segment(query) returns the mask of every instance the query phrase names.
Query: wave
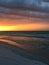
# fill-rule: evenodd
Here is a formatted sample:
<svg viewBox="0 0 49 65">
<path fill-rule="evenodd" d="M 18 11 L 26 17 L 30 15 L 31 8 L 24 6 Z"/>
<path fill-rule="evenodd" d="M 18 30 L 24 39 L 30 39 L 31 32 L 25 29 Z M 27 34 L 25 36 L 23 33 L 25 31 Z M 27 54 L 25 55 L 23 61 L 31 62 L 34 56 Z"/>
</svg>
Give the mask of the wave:
<svg viewBox="0 0 49 65">
<path fill-rule="evenodd" d="M 17 36 L 22 36 L 26 37 L 39 38 L 48 38 L 49 40 L 49 31 L 40 31 L 42 32 L 38 31 L 12 31 L 6 32 L 7 31 L 3 32 L 0 32 L 0 35 L 4 35 Z"/>
</svg>

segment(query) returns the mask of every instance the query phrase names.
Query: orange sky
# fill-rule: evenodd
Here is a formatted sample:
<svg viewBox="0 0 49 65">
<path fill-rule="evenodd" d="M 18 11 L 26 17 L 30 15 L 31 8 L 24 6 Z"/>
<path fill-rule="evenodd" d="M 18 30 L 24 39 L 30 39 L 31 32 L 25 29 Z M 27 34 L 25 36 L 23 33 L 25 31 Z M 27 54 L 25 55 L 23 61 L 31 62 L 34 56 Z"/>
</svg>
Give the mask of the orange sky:
<svg viewBox="0 0 49 65">
<path fill-rule="evenodd" d="M 29 18 L 16 19 L 3 18 L 1 18 L 0 21 L 0 31 L 30 31 L 28 30 L 33 31 L 37 31 L 41 30 L 39 31 L 45 30 L 49 30 L 49 22 L 47 22 L 47 21 L 36 18 L 32 18 L 28 19 Z"/>
</svg>

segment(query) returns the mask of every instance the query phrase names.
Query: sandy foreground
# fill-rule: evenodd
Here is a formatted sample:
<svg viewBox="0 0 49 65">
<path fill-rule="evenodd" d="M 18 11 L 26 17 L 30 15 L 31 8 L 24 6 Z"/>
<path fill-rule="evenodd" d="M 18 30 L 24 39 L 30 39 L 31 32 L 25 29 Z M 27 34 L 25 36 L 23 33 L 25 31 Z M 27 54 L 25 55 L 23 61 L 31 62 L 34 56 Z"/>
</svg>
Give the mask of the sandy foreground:
<svg viewBox="0 0 49 65">
<path fill-rule="evenodd" d="M 17 54 L 15 54 L 10 50 L 3 47 L 0 47 L 0 65 L 48 65 L 41 62 L 34 60 L 30 60 L 21 56 Z"/>
</svg>

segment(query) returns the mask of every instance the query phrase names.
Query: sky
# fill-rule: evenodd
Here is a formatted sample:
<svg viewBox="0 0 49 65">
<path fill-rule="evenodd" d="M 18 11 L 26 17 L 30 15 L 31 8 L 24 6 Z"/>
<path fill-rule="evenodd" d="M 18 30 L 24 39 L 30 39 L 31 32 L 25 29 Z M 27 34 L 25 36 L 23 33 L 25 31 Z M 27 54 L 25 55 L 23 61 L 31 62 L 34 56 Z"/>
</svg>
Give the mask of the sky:
<svg viewBox="0 0 49 65">
<path fill-rule="evenodd" d="M 47 31 L 48 30 L 49 32 L 49 0 L 0 0 L 0 31 Z"/>
</svg>

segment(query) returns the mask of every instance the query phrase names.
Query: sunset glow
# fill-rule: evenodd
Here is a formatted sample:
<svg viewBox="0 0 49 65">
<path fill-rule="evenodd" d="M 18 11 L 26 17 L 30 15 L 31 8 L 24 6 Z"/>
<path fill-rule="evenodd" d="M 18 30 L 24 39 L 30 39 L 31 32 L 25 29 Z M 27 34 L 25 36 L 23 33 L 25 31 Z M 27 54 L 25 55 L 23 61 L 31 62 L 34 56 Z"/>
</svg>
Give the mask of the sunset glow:
<svg viewBox="0 0 49 65">
<path fill-rule="evenodd" d="M 0 31 L 44 31 L 49 30 L 49 24 L 48 20 L 45 20 L 37 18 L 27 18 L 29 17 L 25 18 L 25 15 L 22 19 L 21 17 L 22 16 L 18 17 L 17 19 L 8 18 L 4 17 L 6 18 L 1 18 L 0 21 Z"/>
<path fill-rule="evenodd" d="M 15 27 L 16 26 L 0 26 L 0 31 L 12 31 Z"/>
<path fill-rule="evenodd" d="M 31 30 L 35 31 L 44 30 L 49 30 L 49 24 L 39 23 L 33 23 L 31 24 L 21 24 L 17 25 L 13 26 L 15 25 L 9 26 L 0 26 L 0 31 L 26 31 L 30 30 L 31 32 Z"/>
</svg>

